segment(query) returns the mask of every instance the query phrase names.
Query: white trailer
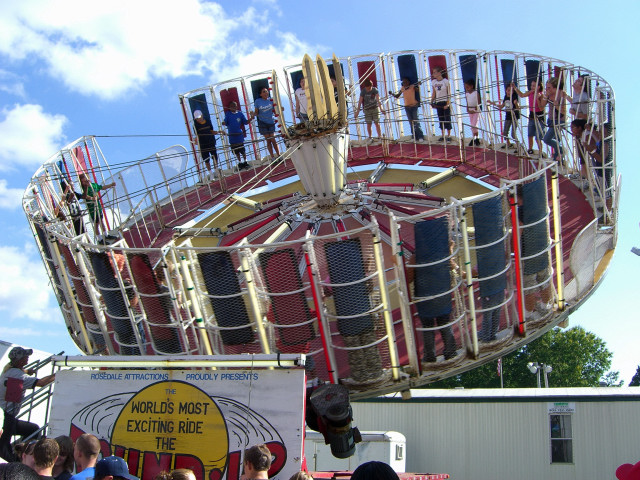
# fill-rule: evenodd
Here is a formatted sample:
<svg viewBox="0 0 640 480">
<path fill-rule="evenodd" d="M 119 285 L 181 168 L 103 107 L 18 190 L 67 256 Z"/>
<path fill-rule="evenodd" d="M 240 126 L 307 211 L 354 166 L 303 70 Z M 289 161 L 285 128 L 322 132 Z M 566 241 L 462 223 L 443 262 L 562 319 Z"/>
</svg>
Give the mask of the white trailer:
<svg viewBox="0 0 640 480">
<path fill-rule="evenodd" d="M 397 472 L 404 472 L 406 461 L 405 453 L 406 449 L 406 440 L 403 434 L 393 431 L 377 431 L 361 432 L 362 442 L 357 443 L 355 455 L 344 459 L 335 458 L 331 453 L 330 446 L 326 444 L 322 433 L 307 430 L 305 434 L 304 450 L 308 469 L 312 471 L 352 471 L 362 463 L 374 460 L 387 463 Z"/>
</svg>

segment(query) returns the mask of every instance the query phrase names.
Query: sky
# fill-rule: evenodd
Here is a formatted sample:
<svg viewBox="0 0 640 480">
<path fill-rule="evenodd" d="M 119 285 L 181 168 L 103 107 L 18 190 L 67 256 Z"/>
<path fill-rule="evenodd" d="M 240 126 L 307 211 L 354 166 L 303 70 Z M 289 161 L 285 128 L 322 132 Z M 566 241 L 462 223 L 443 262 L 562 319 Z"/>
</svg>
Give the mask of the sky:
<svg viewBox="0 0 640 480">
<path fill-rule="evenodd" d="M 178 142 L 187 145 L 186 137 L 165 138 L 151 135 L 186 134 L 177 98 L 180 93 L 236 77 L 299 63 L 305 53 L 344 57 L 380 52 L 428 49 L 469 49 L 525 52 L 560 59 L 597 72 L 612 85 L 616 96 L 617 164 L 622 183 L 617 249 L 604 282 L 584 305 L 570 317 L 570 326 L 580 325 L 603 338 L 614 355 L 612 367 L 628 385 L 640 362 L 637 344 L 640 337 L 640 293 L 635 281 L 639 273 L 640 258 L 629 251 L 640 244 L 640 188 L 640 161 L 635 141 L 640 92 L 632 92 L 640 73 L 632 49 L 640 43 L 636 21 L 640 16 L 640 1 L 590 1 L 482 2 L 460 0 L 445 8 L 443 2 L 322 1 L 233 0 L 218 3 L 200 0 L 25 1 L 0 1 L 0 231 L 6 233 L 0 237 L 0 339 L 55 353 L 79 353 L 68 336 L 21 206 L 22 194 L 37 167 L 69 142 L 85 135 L 150 135 L 144 138 L 105 138 L 98 141 L 109 162 L 137 160 Z"/>
</svg>

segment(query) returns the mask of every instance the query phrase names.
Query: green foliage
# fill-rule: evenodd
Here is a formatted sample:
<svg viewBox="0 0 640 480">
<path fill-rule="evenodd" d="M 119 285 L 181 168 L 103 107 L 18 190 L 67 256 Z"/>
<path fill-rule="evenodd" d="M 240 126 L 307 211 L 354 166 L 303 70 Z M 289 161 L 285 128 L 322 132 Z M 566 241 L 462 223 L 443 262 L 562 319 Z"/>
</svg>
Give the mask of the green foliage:
<svg viewBox="0 0 640 480">
<path fill-rule="evenodd" d="M 630 383 L 629 382 L 629 386 L 640 386 L 640 366 L 638 366 L 636 372 L 633 377 Z"/>
<path fill-rule="evenodd" d="M 624 381 L 619 379 L 619 371 L 610 371 L 605 374 L 601 380 L 601 384 L 603 384 L 606 386 L 620 387 L 624 385 Z"/>
<path fill-rule="evenodd" d="M 618 383 L 619 372 L 607 372 L 611 365 L 612 353 L 606 348 L 606 344 L 602 339 L 580 327 L 573 327 L 566 330 L 556 328 L 511 354 L 502 358 L 504 388 L 524 388 L 537 386 L 536 375 L 531 373 L 527 367 L 529 361 L 552 366 L 553 370 L 548 376 L 549 387 L 576 387 L 599 386 L 601 380 L 611 386 L 621 386 L 623 382 Z M 500 378 L 497 374 L 497 365 L 494 361 L 458 376 L 433 383 L 428 388 L 452 388 L 456 387 L 473 388 L 500 388 Z"/>
</svg>

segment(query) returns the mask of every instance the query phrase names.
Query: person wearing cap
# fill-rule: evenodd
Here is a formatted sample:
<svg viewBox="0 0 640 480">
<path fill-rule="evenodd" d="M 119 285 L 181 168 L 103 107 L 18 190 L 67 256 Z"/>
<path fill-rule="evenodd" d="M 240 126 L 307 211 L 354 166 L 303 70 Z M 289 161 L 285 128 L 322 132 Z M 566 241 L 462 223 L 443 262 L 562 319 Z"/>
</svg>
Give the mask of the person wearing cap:
<svg viewBox="0 0 640 480">
<path fill-rule="evenodd" d="M 95 469 L 95 474 L 92 480 L 140 480 L 129 473 L 127 464 L 124 459 L 116 456 L 109 456 L 97 462 Z"/>
<path fill-rule="evenodd" d="M 207 175 L 212 176 L 213 172 L 211 166 L 211 159 L 213 159 L 214 168 L 218 169 L 218 157 L 216 147 L 216 139 L 215 135 L 221 133 L 213 129 L 210 119 L 205 119 L 201 110 L 196 110 L 193 112 L 194 124 L 202 158 L 205 164 L 207 171 Z"/>
<path fill-rule="evenodd" d="M 0 377 L 0 407 L 4 412 L 3 432 L 0 438 L 0 456 L 8 461 L 16 461 L 11 445 L 11 440 L 14 435 L 28 437 L 39 430 L 39 426 L 31 422 L 16 419 L 26 390 L 46 386 L 55 380 L 55 374 L 49 375 L 39 379 L 34 376 L 35 371 L 31 369 L 25 372 L 24 368 L 29 362 L 29 357 L 34 351 L 17 346 L 9 352 L 9 363 L 5 367 Z"/>
</svg>

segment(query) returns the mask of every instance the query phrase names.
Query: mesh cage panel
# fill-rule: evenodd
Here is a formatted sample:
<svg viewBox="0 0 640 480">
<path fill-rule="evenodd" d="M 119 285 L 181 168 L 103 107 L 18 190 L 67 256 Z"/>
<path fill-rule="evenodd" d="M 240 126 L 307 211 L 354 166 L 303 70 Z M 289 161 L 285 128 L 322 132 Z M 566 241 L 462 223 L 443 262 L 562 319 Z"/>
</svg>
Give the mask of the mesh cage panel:
<svg viewBox="0 0 640 480">
<path fill-rule="evenodd" d="M 366 231 L 354 236 L 314 241 L 314 248 L 322 281 L 323 302 L 325 306 L 340 378 L 348 378 L 358 383 L 379 380 L 383 374 L 383 369 L 390 366 L 388 347 L 384 341 L 385 333 L 382 323 L 381 312 L 383 306 L 380 299 L 379 286 L 376 281 L 374 256 L 371 233 Z"/>
</svg>

